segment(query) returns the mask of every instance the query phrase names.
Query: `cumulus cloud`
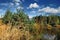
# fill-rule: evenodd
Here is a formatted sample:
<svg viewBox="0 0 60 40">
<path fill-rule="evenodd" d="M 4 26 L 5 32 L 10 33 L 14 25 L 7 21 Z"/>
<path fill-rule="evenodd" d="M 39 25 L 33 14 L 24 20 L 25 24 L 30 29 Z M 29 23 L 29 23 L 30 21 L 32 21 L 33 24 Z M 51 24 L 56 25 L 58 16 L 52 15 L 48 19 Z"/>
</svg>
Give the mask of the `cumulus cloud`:
<svg viewBox="0 0 60 40">
<path fill-rule="evenodd" d="M 17 9 L 22 9 L 24 8 L 19 5 L 22 3 L 22 0 L 14 0 L 15 5 Z M 23 1 L 24 1 L 25 0 L 23 0 Z"/>
<path fill-rule="evenodd" d="M 24 0 L 13 0 L 16 6 L 20 6 Z"/>
<path fill-rule="evenodd" d="M 60 7 L 56 8 L 46 7 L 41 9 L 37 10 L 40 12 L 52 13 L 60 13 Z"/>
<path fill-rule="evenodd" d="M 18 6 L 21 4 L 19 3 L 14 3 Z"/>
<path fill-rule="evenodd" d="M 32 2 L 29 6 L 29 8 L 39 8 L 39 5 L 37 3 L 33 3 L 32 5 Z"/>
</svg>

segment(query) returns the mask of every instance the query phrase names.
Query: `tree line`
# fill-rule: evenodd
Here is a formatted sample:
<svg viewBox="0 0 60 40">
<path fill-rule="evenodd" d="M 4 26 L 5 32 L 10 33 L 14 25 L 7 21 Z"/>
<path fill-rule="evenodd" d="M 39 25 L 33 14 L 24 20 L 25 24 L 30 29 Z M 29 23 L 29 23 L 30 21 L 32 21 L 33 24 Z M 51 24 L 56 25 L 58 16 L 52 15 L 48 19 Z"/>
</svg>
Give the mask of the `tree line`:
<svg viewBox="0 0 60 40">
<path fill-rule="evenodd" d="M 17 12 L 14 12 L 14 13 L 9 10 L 7 10 L 3 18 L 2 17 L 2 22 L 7 25 L 8 24 L 12 26 L 13 28 L 13 26 L 18 27 L 20 26 L 25 27 L 25 30 L 28 30 L 31 35 L 38 38 L 39 39 L 41 38 L 43 33 L 46 32 L 47 29 L 41 29 L 46 27 L 49 26 L 56 27 L 56 25 L 60 25 L 60 16 L 54 15 L 45 16 L 39 15 L 41 16 L 36 16 L 30 19 L 29 16 L 22 11 L 21 10 L 17 10 Z M 60 29 L 57 33 L 59 32 L 60 33 Z M 60 37 L 59 35 L 60 35 L 60 34 L 57 36 L 59 36 Z M 48 24 L 48 25 L 47 26 L 47 24 Z M 36 26 L 36 27 L 35 28 L 35 26 Z M 21 30 L 21 27 L 20 28 Z M 54 31 L 54 30 L 53 29 L 53 31 Z M 40 37 L 38 37 L 38 36 L 39 36 Z"/>
</svg>

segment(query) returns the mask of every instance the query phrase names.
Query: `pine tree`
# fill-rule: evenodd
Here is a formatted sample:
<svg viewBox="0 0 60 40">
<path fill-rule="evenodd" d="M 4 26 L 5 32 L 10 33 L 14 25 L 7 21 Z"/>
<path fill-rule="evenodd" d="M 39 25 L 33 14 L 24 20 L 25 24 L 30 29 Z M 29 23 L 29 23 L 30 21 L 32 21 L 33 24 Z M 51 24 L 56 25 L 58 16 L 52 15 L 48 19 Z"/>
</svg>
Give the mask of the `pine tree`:
<svg viewBox="0 0 60 40">
<path fill-rule="evenodd" d="M 9 11 L 11 10 L 7 10 L 3 18 L 3 23 L 7 24 L 10 23 L 11 23 L 12 16 L 12 12 Z"/>
</svg>

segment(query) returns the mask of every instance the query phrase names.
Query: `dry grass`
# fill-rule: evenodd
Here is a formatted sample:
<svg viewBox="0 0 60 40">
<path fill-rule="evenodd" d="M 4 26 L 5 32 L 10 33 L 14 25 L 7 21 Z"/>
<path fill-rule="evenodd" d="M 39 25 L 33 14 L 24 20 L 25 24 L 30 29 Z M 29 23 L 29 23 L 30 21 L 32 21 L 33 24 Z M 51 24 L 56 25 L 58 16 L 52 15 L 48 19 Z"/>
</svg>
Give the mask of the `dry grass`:
<svg viewBox="0 0 60 40">
<path fill-rule="evenodd" d="M 35 22 L 34 27 L 37 31 L 34 32 L 37 34 L 38 34 L 34 39 L 34 36 L 30 34 L 30 32 L 23 29 L 19 29 L 15 27 L 12 28 L 12 30 L 10 25 L 6 25 L 1 22 L 1 19 L 0 21 L 0 40 L 30 40 L 28 39 L 33 40 L 40 40 L 39 36 L 38 38 L 39 33 L 43 30 L 40 24 L 36 24 Z M 48 25 L 47 23 L 47 28 L 50 29 L 51 29 L 51 25 Z M 57 28 L 60 28 L 60 25 L 57 25 Z M 34 34 L 34 33 L 33 32 L 33 34 Z"/>
<path fill-rule="evenodd" d="M 58 29 L 59 28 L 60 30 L 60 25 L 56 25 Z"/>
<path fill-rule="evenodd" d="M 11 31 L 11 26 L 7 25 L 3 25 L 5 24 L 1 25 L 0 26 L 0 40 L 29 40 L 29 36 L 30 38 L 29 33 L 28 31 L 17 29 L 15 26 Z"/>
</svg>

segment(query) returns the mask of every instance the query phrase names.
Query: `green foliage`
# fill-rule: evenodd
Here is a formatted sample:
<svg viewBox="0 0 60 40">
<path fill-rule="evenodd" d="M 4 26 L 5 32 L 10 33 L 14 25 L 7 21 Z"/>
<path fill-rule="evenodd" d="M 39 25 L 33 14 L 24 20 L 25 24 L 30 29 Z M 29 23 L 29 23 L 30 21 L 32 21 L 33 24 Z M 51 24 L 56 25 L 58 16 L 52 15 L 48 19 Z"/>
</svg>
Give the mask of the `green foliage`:
<svg viewBox="0 0 60 40">
<path fill-rule="evenodd" d="M 27 15 L 23 13 L 25 12 L 21 11 L 18 13 L 18 15 L 21 20 L 21 22 L 23 22 L 27 23 L 29 19 Z"/>
<path fill-rule="evenodd" d="M 58 29 L 57 32 L 57 40 L 60 40 L 60 29 Z"/>
<path fill-rule="evenodd" d="M 6 23 L 11 23 L 12 16 L 12 12 L 11 12 L 8 10 L 7 10 L 3 18 L 3 23 L 8 24 Z"/>
<path fill-rule="evenodd" d="M 28 15 L 25 14 L 23 11 L 20 10 L 17 10 L 17 12 L 15 13 L 10 12 L 10 10 L 7 10 L 4 16 L 2 19 L 4 24 L 5 23 L 5 24 L 11 24 L 13 28 L 14 25 L 15 27 L 18 26 L 19 27 L 20 26 L 20 27 L 24 27 L 26 29 L 25 31 L 28 30 L 29 32 L 33 37 L 36 38 L 36 40 L 37 40 L 39 39 L 42 38 L 44 32 L 46 32 L 47 29 L 43 29 L 43 28 L 47 28 L 47 24 L 52 26 L 53 28 L 55 25 L 59 25 L 60 24 L 60 16 L 56 16 L 56 15 L 50 15 L 50 16 L 37 16 L 30 19 L 29 19 Z M 57 36 L 60 37 L 59 35 L 60 35 L 59 33 L 60 33 L 60 30 L 57 32 Z M 38 27 L 38 29 L 37 29 L 34 26 L 35 23 L 38 24 L 36 27 Z M 43 32 L 40 32 L 41 29 Z M 39 29 L 39 27 L 42 27 Z M 55 30 L 53 29 L 53 31 Z M 23 39 L 23 36 L 22 39 Z M 39 27 L 38 26 L 39 26 Z M 25 27 L 26 27 L 26 28 Z M 59 35 L 58 35 L 59 34 Z M 25 39 L 25 38 L 24 38 Z"/>
<path fill-rule="evenodd" d="M 14 13 L 12 16 L 12 20 L 11 23 L 12 21 L 12 26 L 14 26 L 15 24 L 15 26 L 19 24 L 18 21 L 19 23 L 18 14 Z"/>
<path fill-rule="evenodd" d="M 54 25 L 52 24 L 57 25 L 59 25 L 60 23 L 60 16 L 55 15 L 51 15 L 49 16 L 36 16 L 34 20 L 36 21 L 34 22 L 40 23 L 41 25 L 41 23 L 45 24 L 49 24 Z"/>
<path fill-rule="evenodd" d="M 9 22 L 12 26 L 16 25 L 20 25 L 18 24 L 23 23 L 27 24 L 29 20 L 29 18 L 26 14 L 25 15 L 23 11 L 17 11 L 17 13 L 13 13 L 9 11 L 11 10 L 7 10 L 3 18 L 3 23 L 8 24 Z"/>
</svg>

